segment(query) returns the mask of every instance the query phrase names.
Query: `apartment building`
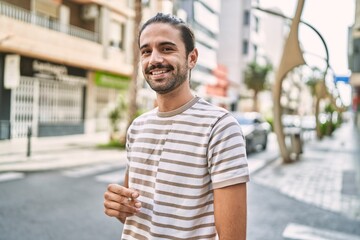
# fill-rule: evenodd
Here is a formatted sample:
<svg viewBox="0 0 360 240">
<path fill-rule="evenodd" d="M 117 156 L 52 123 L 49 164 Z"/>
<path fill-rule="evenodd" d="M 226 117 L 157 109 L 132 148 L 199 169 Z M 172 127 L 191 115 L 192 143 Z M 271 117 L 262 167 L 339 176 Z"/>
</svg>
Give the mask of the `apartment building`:
<svg viewBox="0 0 360 240">
<path fill-rule="evenodd" d="M 352 90 L 353 100 L 352 104 L 354 115 L 355 124 L 360 128 L 360 1 L 356 0 L 355 5 L 355 20 L 354 25 L 350 28 L 349 35 L 349 67 L 352 72 L 350 78 L 350 85 L 352 86 Z"/>
<path fill-rule="evenodd" d="M 0 139 L 6 139 L 26 137 L 30 129 L 33 136 L 54 136 L 83 133 L 104 130 L 108 127 L 108 113 L 114 105 L 119 94 L 127 89 L 132 71 L 132 61 L 133 23 L 134 13 L 132 0 L 0 0 Z"/>
<path fill-rule="evenodd" d="M 216 105 L 224 106 L 227 98 L 227 72 L 225 67 L 218 65 L 217 56 L 219 45 L 218 38 L 220 31 L 220 22 L 219 17 L 221 9 L 221 0 L 215 0 L 209 1 L 201 0 L 180 0 L 175 1 L 174 12 L 176 14 L 188 23 L 193 29 L 196 39 L 196 44 L 199 54 L 197 65 L 193 70 L 191 74 L 191 88 L 200 96 Z"/>
<path fill-rule="evenodd" d="M 252 7 L 259 6 L 259 1 L 245 0 L 229 0 L 221 2 L 220 26 L 218 60 L 219 64 L 226 66 L 228 71 L 229 84 L 228 95 L 231 110 L 247 111 L 251 109 L 252 103 L 251 98 L 252 94 L 246 87 L 244 83 L 244 72 L 248 64 L 253 61 L 257 61 L 260 64 L 265 61 L 270 61 L 273 66 L 275 71 L 281 55 L 285 38 L 286 24 L 284 19 L 256 10 Z M 264 96 L 259 96 L 266 100 L 262 101 L 266 106 L 262 104 L 261 108 L 271 108 L 272 97 L 269 93 Z"/>
</svg>

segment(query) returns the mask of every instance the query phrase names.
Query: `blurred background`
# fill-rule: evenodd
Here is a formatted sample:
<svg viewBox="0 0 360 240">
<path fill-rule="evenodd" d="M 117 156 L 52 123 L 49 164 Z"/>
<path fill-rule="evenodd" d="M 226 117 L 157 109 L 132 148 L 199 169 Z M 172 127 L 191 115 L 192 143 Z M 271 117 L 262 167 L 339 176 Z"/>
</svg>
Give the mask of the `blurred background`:
<svg viewBox="0 0 360 240">
<path fill-rule="evenodd" d="M 330 239 L 345 240 L 360 239 L 360 4 L 358 0 L 308 1 L 280 0 L 54 0 L 0 0 L 0 239 L 120 239 L 122 224 L 104 215 L 102 204 L 103 193 L 108 183 L 122 182 L 126 161 L 124 146 L 127 127 L 135 117 L 156 106 L 156 96 L 144 79 L 138 65 L 137 36 L 139 25 L 158 12 L 171 13 L 180 17 L 194 29 L 199 55 L 198 63 L 191 76 L 191 88 L 195 94 L 218 106 L 228 109 L 240 123 L 246 139 L 251 178 L 248 201 L 248 239 Z M 297 21 L 294 17 L 297 9 L 301 16 Z"/>
</svg>

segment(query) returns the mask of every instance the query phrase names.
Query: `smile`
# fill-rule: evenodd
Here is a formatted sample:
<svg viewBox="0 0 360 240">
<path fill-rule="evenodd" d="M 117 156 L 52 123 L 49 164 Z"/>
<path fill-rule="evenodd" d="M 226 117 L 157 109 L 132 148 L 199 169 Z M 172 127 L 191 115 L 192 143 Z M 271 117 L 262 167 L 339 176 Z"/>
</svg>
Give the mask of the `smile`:
<svg viewBox="0 0 360 240">
<path fill-rule="evenodd" d="M 159 75 L 167 72 L 169 71 L 162 70 L 160 71 L 152 71 L 151 74 L 154 75 Z"/>
</svg>

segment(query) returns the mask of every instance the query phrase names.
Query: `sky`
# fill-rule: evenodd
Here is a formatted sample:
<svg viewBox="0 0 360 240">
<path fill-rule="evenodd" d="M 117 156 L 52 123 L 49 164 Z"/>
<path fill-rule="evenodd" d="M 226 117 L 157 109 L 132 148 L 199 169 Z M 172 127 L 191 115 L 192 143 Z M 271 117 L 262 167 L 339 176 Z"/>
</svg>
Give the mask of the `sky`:
<svg viewBox="0 0 360 240">
<path fill-rule="evenodd" d="M 355 12 L 355 0 L 306 0 L 302 14 L 301 19 L 310 24 L 318 30 L 323 37 L 328 48 L 330 64 L 336 75 L 347 76 L 351 73 L 348 67 L 348 27 L 353 25 Z M 299 32 L 299 39 L 305 53 L 305 60 L 310 64 L 313 62 L 324 62 L 318 57 L 313 57 L 316 55 L 325 58 L 325 50 L 321 41 L 317 35 L 313 31 L 306 27 L 302 27 Z M 261 0 L 259 5 L 263 8 L 278 7 L 286 16 L 293 17 L 297 6 L 297 0 Z M 351 100 L 349 97 L 352 89 L 348 86 L 339 85 L 344 104 L 348 105 Z"/>
</svg>

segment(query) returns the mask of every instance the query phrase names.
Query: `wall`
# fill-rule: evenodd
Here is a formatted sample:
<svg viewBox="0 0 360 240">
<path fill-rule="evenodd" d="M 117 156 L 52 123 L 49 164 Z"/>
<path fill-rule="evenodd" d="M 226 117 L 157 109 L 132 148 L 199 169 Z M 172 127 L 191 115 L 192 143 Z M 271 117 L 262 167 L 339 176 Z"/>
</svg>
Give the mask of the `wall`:
<svg viewBox="0 0 360 240">
<path fill-rule="evenodd" d="M 3 25 L 0 29 L 0 40 L 10 34 L 10 38 L 0 44 L 0 51 L 5 52 L 11 52 L 26 56 L 47 60 L 57 63 L 78 67 L 91 70 L 101 70 L 123 75 L 130 75 L 132 71 L 132 66 L 129 64 L 121 64 L 125 62 L 125 55 L 118 51 L 113 51 L 110 53 L 108 58 L 103 59 L 103 48 L 100 44 L 71 36 L 63 33 L 49 30 L 48 29 L 16 20 L 0 15 L 0 21 Z"/>
</svg>

